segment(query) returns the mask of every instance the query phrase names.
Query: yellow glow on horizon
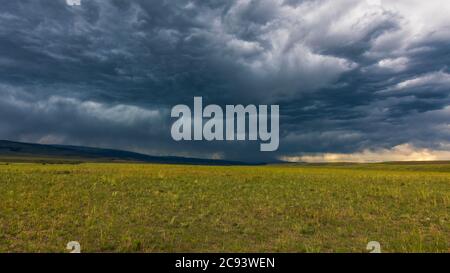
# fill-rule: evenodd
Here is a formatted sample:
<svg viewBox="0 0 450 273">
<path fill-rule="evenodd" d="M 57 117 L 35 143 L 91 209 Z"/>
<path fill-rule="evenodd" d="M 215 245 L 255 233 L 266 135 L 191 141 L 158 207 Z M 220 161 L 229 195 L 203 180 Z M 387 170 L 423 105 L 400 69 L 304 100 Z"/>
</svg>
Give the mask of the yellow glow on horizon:
<svg viewBox="0 0 450 273">
<path fill-rule="evenodd" d="M 348 154 L 342 153 L 333 153 L 311 154 L 296 156 L 286 156 L 281 158 L 281 160 L 292 162 L 308 162 L 312 163 L 327 162 L 355 162 L 359 163 L 370 162 L 403 161 L 427 161 L 450 160 L 450 151 L 434 150 L 423 148 L 417 148 L 412 145 L 407 143 L 407 144 L 398 145 L 390 149 L 370 150 L 365 150 L 361 152 Z"/>
</svg>

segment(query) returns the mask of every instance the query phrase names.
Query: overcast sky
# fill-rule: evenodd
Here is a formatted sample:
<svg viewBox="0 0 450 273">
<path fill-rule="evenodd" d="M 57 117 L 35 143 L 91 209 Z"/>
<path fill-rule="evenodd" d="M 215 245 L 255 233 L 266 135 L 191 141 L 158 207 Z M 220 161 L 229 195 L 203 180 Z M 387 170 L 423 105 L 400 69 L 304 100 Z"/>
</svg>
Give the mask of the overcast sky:
<svg viewBox="0 0 450 273">
<path fill-rule="evenodd" d="M 246 160 L 261 160 L 276 159 L 319 161 L 348 160 L 356 161 L 450 159 L 450 0 L 259 0 L 176 1 L 148 0 L 83 0 L 80 7 L 69 7 L 64 0 L 0 0 L 0 139 L 45 143 L 69 144 L 117 148 L 158 155 L 175 155 Z M 257 142 L 174 142 L 170 135 L 170 108 L 179 103 L 193 104 L 193 96 L 203 96 L 205 104 L 280 104 L 280 149 L 274 153 L 260 152 Z"/>
</svg>

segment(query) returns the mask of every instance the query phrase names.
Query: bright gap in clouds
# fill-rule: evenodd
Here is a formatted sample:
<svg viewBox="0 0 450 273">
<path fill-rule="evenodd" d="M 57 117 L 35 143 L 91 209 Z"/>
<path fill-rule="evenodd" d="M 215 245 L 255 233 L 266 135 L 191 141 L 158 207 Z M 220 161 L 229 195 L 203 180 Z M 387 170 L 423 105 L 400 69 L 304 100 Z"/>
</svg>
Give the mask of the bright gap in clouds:
<svg viewBox="0 0 450 273">
<path fill-rule="evenodd" d="M 399 161 L 435 161 L 448 160 L 450 157 L 450 151 L 440 150 L 435 150 L 424 148 L 417 148 L 410 144 L 402 144 L 389 149 L 369 150 L 365 150 L 361 152 L 351 153 L 347 154 L 343 153 L 332 153 L 314 154 L 298 156 L 294 156 L 280 157 L 281 160 L 289 162 L 304 162 L 313 163 L 336 162 L 348 162 L 369 163 L 376 162 Z"/>
</svg>

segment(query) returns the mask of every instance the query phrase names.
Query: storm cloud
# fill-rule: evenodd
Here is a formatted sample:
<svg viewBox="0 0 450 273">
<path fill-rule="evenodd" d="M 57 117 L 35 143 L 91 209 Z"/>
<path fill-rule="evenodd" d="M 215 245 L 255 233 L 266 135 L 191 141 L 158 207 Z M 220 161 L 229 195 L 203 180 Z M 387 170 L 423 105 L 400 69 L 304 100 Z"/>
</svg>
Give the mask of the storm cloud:
<svg viewBox="0 0 450 273">
<path fill-rule="evenodd" d="M 0 138 L 30 142 L 72 144 L 125 149 L 158 155 L 178 155 L 258 161 L 276 159 L 326 161 L 335 158 L 354 161 L 402 160 L 444 158 L 450 150 L 450 4 L 447 0 L 420 1 L 416 0 L 277 0 L 159 1 L 81 0 L 82 6 L 68 6 L 64 0 L 0 0 Z M 177 104 L 192 104 L 194 96 L 203 96 L 205 104 L 280 104 L 280 147 L 277 152 L 269 153 L 260 152 L 258 142 L 174 142 L 170 136 L 170 108 Z"/>
</svg>

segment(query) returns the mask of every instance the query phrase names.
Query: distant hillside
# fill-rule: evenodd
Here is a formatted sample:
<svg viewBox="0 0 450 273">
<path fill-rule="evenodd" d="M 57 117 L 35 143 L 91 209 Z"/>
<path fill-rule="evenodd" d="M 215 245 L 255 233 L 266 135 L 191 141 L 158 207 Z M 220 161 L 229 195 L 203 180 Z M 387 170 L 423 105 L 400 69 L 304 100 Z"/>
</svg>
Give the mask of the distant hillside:
<svg viewBox="0 0 450 273">
<path fill-rule="evenodd" d="M 26 143 L 16 142 L 4 140 L 0 140 L 0 160 L 6 161 L 25 162 L 31 161 L 48 162 L 101 162 L 139 162 L 150 163 L 173 164 L 208 165 L 254 165 L 246 163 L 234 161 L 204 159 L 167 156 L 152 156 L 133 152 L 117 150 L 86 147 L 78 146 L 56 145 L 47 145 Z"/>
</svg>

